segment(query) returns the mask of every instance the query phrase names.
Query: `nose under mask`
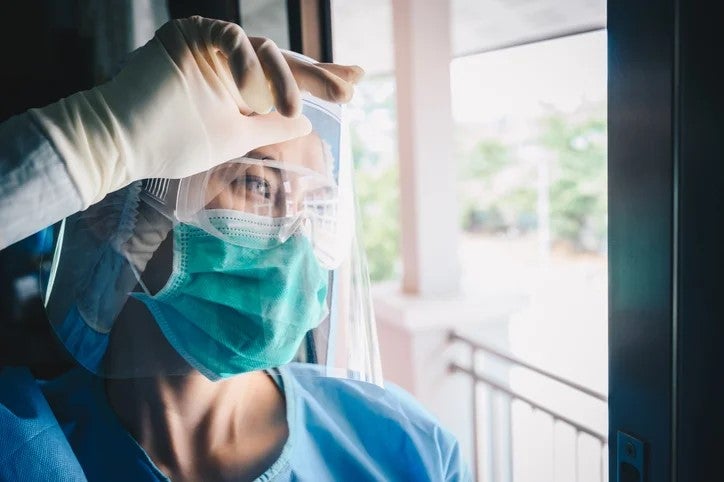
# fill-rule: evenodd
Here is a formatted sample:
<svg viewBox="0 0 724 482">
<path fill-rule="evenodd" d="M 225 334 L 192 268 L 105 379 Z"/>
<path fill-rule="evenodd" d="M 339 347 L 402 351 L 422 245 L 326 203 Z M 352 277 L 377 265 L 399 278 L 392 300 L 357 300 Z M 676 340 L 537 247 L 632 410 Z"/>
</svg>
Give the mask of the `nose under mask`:
<svg viewBox="0 0 724 482">
<path fill-rule="evenodd" d="M 279 366 L 292 360 L 307 332 L 318 325 L 328 314 L 326 302 L 329 272 L 320 265 L 308 237 L 296 233 L 279 243 L 281 231 L 290 228 L 278 220 L 230 211 L 209 217 L 214 228 L 225 235 L 223 240 L 195 226 L 179 223 L 173 227 L 174 250 L 173 270 L 165 286 L 157 294 L 139 293 L 132 294 L 148 307 L 168 341 L 189 364 L 211 379 L 219 379 L 246 372 Z"/>
</svg>

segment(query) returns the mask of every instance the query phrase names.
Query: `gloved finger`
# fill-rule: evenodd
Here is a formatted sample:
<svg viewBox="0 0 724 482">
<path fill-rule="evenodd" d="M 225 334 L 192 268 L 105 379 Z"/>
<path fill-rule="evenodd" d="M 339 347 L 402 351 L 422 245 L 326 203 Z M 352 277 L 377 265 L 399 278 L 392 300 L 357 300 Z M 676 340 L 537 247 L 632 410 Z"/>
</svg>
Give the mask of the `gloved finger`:
<svg viewBox="0 0 724 482">
<path fill-rule="evenodd" d="M 274 97 L 274 103 L 277 111 L 283 115 L 289 117 L 296 117 L 301 114 L 302 106 L 301 98 L 298 85 L 286 60 L 281 51 L 272 40 L 264 38 L 255 38 L 253 37 L 249 39 L 252 45 L 256 49 L 256 53 L 266 77 L 271 85 L 272 93 Z"/>
<path fill-rule="evenodd" d="M 284 53 L 286 59 L 300 89 L 309 92 L 316 97 L 332 102 L 339 103 L 345 103 L 349 101 L 353 95 L 354 89 L 353 84 L 347 81 L 333 73 L 327 68 L 322 68 L 314 64 L 295 58 L 292 54 Z"/>
<path fill-rule="evenodd" d="M 265 113 L 271 109 L 273 102 L 272 96 L 267 86 L 267 81 L 262 66 L 250 41 L 240 26 L 233 23 L 199 17 L 201 24 L 200 29 L 208 34 L 208 40 L 211 46 L 217 49 L 227 58 L 229 67 L 234 81 L 244 101 L 254 112 Z"/>
<path fill-rule="evenodd" d="M 238 154 L 243 156 L 247 152 L 258 147 L 279 143 L 309 134 L 312 130 L 312 126 L 310 120 L 303 115 L 293 118 L 283 116 L 277 112 L 271 112 L 266 114 L 247 117 L 243 123 L 239 127 L 241 131 L 239 134 L 253 141 L 253 146 L 245 146 L 245 152 Z"/>
<path fill-rule="evenodd" d="M 365 75 L 365 71 L 360 66 L 354 65 L 343 65 L 332 63 L 316 63 L 315 65 L 330 72 L 348 82 L 354 84 L 358 83 Z"/>
</svg>

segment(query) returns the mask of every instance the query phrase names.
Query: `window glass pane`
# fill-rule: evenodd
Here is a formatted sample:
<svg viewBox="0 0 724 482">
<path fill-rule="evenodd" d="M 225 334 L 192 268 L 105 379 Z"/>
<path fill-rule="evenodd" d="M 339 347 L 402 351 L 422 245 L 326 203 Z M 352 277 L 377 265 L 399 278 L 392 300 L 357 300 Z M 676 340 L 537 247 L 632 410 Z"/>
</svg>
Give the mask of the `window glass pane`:
<svg viewBox="0 0 724 482">
<path fill-rule="evenodd" d="M 239 7 L 242 27 L 249 36 L 263 36 L 271 39 L 281 48 L 290 49 L 289 31 L 286 0 L 239 0 Z"/>
<path fill-rule="evenodd" d="M 485 320 L 469 335 L 505 348 L 534 365 L 605 394 L 607 390 L 607 231 L 606 31 L 599 31 L 456 59 L 450 64 L 459 176 L 462 286 L 467 296 L 510 300 L 508 312 L 500 320 Z M 601 447 L 581 440 L 578 453 L 573 428 L 555 422 L 545 414 L 531 415 L 530 407 L 516 401 L 511 405 L 514 472 L 517 480 L 540 480 L 540 474 L 555 470 L 562 478 L 578 464 L 582 480 L 600 480 Z M 607 433 L 606 404 L 594 403 L 521 368 L 492 370 L 507 379 L 512 388 L 532 397 L 535 401 L 600 432 Z M 537 447 L 555 446 L 557 458 Z"/>
<path fill-rule="evenodd" d="M 332 0 L 332 26 L 334 57 L 335 62 L 359 64 L 366 70 L 368 76 L 377 76 L 381 74 L 393 74 L 394 57 L 392 23 L 392 5 L 391 0 L 367 0 L 363 1 L 349 0 Z"/>
<path fill-rule="evenodd" d="M 394 72 L 392 68 L 392 33 L 391 2 L 387 0 L 373 0 L 362 2 L 343 0 L 333 0 L 332 5 L 332 29 L 335 62 L 357 64 L 365 69 L 366 75 L 356 88 L 355 95 L 348 108 L 358 196 L 362 227 L 361 231 L 367 254 L 371 280 L 375 282 L 397 278 L 401 272 L 400 261 L 399 188 L 398 182 L 396 101 Z"/>
</svg>

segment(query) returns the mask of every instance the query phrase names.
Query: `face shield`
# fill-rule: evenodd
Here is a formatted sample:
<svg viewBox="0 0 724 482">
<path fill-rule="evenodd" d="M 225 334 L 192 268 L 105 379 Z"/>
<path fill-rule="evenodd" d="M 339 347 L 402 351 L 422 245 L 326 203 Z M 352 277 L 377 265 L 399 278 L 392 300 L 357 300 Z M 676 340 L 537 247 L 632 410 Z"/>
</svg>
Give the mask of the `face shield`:
<svg viewBox="0 0 724 482">
<path fill-rule="evenodd" d="M 302 138 L 264 147 L 194 176 L 178 180 L 148 179 L 131 185 L 63 221 L 44 289 L 46 310 L 53 329 L 68 351 L 83 367 L 100 376 L 116 378 L 181 375 L 194 369 L 215 380 L 255 370 L 272 368 L 292 361 L 316 364 L 326 375 L 349 377 L 382 384 L 381 372 L 365 257 L 357 240 L 350 151 L 341 107 L 305 95 L 303 114 L 311 120 L 313 132 Z"/>
</svg>

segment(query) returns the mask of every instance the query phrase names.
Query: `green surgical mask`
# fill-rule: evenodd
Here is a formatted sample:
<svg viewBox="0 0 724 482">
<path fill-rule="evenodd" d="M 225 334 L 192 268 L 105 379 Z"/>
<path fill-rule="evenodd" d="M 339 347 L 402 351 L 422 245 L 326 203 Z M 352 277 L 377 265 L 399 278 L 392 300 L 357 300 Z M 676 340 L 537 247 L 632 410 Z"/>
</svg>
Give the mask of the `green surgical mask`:
<svg viewBox="0 0 724 482">
<path fill-rule="evenodd" d="M 306 333 L 317 326 L 327 314 L 326 300 L 329 272 L 320 266 L 306 236 L 294 235 L 281 244 L 270 242 L 270 238 L 259 235 L 259 217 L 249 220 L 239 213 L 232 221 L 237 227 L 240 222 L 256 224 L 254 230 L 233 228 L 220 224 L 216 226 L 231 242 L 220 239 L 199 228 L 181 223 L 174 227 L 174 261 L 172 273 L 164 288 L 154 295 L 139 293 L 133 295 L 148 307 L 168 341 L 189 364 L 212 380 L 223 378 L 246 372 L 283 365 L 293 359 Z"/>
</svg>

